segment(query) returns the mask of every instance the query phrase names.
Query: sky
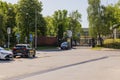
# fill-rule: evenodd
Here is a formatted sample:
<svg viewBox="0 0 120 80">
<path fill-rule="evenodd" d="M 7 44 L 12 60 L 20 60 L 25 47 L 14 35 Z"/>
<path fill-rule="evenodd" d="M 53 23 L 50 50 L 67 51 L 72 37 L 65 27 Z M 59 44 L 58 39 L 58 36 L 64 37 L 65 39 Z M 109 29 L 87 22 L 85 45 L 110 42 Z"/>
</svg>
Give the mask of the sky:
<svg viewBox="0 0 120 80">
<path fill-rule="evenodd" d="M 72 12 L 76 10 L 78 10 L 78 12 L 80 12 L 82 16 L 81 21 L 82 27 L 83 27 L 87 28 L 89 23 L 88 24 L 87 17 L 87 12 L 88 4 L 87 0 L 40 0 L 43 4 L 43 11 L 42 12 L 43 16 L 49 16 L 53 15 L 54 11 L 59 10 L 57 9 L 61 10 L 65 9 L 68 11 L 68 15 L 71 11 Z M 101 4 L 106 5 L 110 4 L 114 4 L 118 2 L 118 0 L 101 0 Z M 1 0 L 4 1 L 14 4 L 15 2 L 16 4 L 18 0 Z"/>
</svg>

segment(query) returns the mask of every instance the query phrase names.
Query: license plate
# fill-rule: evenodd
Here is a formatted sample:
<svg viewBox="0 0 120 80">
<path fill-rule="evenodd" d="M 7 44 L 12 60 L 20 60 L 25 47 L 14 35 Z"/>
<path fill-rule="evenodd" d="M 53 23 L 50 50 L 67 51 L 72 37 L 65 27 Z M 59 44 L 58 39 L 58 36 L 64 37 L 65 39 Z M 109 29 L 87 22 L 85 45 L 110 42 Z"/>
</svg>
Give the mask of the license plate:
<svg viewBox="0 0 120 80">
<path fill-rule="evenodd" d="M 16 50 L 16 52 L 19 52 L 19 50 Z"/>
<path fill-rule="evenodd" d="M 22 55 L 22 53 L 17 53 L 18 56 Z"/>
<path fill-rule="evenodd" d="M 33 53 L 33 51 L 30 51 L 30 53 Z"/>
<path fill-rule="evenodd" d="M 10 58 L 14 56 L 10 55 L 9 55 Z"/>
</svg>

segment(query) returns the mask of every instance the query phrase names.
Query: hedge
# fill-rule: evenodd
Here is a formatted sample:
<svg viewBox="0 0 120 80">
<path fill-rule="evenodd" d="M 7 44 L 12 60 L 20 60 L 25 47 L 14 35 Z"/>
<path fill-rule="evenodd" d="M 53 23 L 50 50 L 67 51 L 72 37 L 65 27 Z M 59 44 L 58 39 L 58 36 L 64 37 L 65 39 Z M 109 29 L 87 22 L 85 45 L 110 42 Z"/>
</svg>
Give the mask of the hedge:
<svg viewBox="0 0 120 80">
<path fill-rule="evenodd" d="M 109 48 L 111 48 L 120 49 L 120 39 L 107 39 L 105 40 L 104 41 L 104 47 Z"/>
</svg>

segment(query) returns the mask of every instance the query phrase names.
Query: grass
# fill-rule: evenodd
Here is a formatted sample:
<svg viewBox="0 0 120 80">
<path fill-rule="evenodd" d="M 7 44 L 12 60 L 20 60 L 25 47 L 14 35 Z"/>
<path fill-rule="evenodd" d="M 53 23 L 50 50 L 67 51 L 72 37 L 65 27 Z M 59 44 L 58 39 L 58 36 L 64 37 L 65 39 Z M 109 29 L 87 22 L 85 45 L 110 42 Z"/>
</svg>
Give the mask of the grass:
<svg viewBox="0 0 120 80">
<path fill-rule="evenodd" d="M 102 47 L 96 47 L 92 48 L 92 50 L 100 50 L 104 48 Z"/>
<path fill-rule="evenodd" d="M 54 49 L 58 49 L 58 47 L 54 46 L 41 46 L 37 47 L 37 50 L 43 50 Z"/>
</svg>

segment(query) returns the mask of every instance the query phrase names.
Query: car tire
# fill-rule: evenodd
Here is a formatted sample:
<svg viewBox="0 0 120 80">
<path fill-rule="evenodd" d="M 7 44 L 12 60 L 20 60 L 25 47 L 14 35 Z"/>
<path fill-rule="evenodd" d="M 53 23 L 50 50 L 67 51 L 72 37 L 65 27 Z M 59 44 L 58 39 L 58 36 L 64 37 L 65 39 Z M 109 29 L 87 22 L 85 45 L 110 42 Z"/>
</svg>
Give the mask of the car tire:
<svg viewBox="0 0 120 80">
<path fill-rule="evenodd" d="M 33 57 L 34 59 L 36 55 L 34 53 Z"/>
<path fill-rule="evenodd" d="M 14 55 L 13 58 L 16 58 L 16 55 Z"/>
<path fill-rule="evenodd" d="M 32 58 L 34 56 L 29 53 L 27 53 L 27 58 Z"/>
</svg>

